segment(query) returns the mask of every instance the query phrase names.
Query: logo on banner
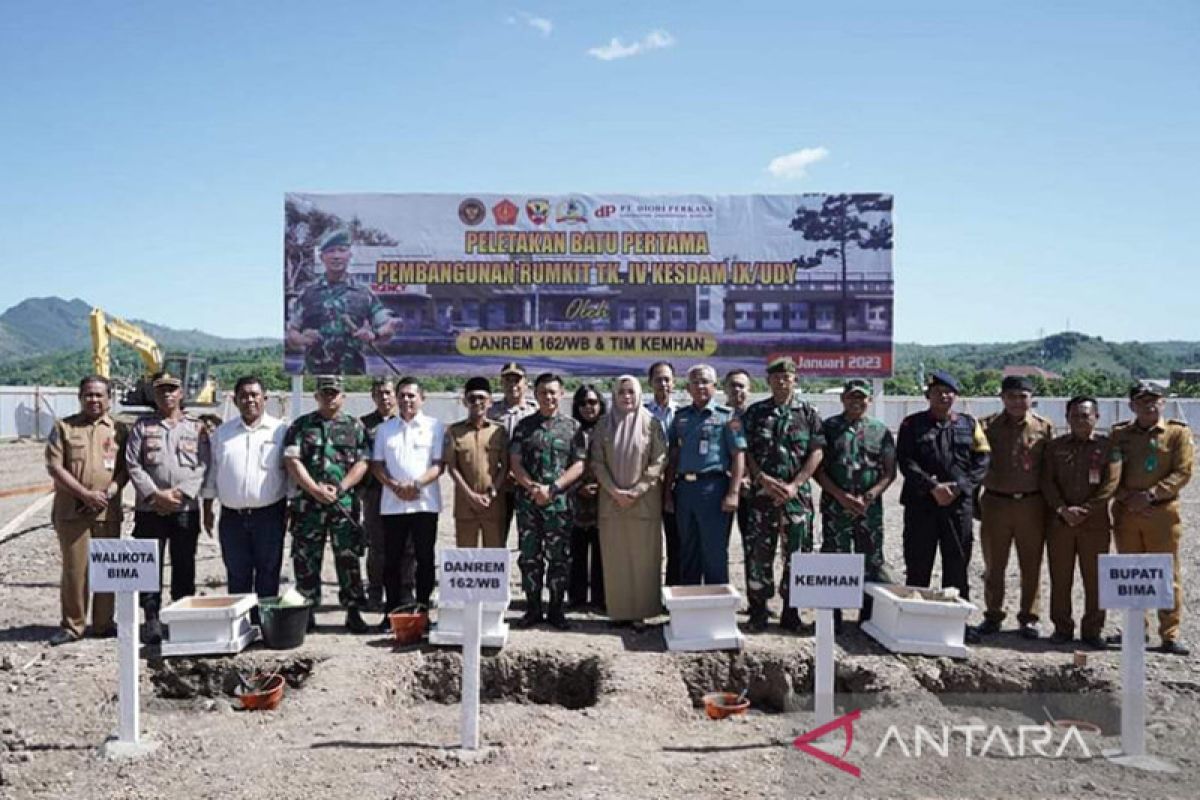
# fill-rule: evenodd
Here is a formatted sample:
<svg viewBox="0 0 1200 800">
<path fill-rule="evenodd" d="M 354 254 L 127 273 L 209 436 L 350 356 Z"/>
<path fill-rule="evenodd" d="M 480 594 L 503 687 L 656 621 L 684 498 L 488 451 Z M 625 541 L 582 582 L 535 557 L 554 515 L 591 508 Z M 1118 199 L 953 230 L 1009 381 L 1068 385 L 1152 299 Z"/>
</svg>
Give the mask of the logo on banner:
<svg viewBox="0 0 1200 800">
<path fill-rule="evenodd" d="M 525 207 L 527 216 L 532 224 L 541 226 L 546 223 L 549 218 L 551 207 L 549 200 L 539 198 L 528 200 Z"/>
<path fill-rule="evenodd" d="M 460 221 L 467 225 L 474 226 L 483 222 L 486 217 L 486 208 L 482 202 L 475 198 L 469 198 L 462 201 L 458 208 L 458 214 Z"/>
<path fill-rule="evenodd" d="M 861 768 L 844 760 L 853 743 L 853 723 L 861 717 L 861 710 L 855 710 L 803 734 L 795 739 L 793 743 L 795 748 L 855 777 L 861 777 Z M 812 744 L 812 742 L 835 730 L 845 730 L 845 746 L 840 758 Z"/>
<path fill-rule="evenodd" d="M 594 215 L 598 218 L 606 218 L 616 213 L 616 206 L 611 204 L 606 204 L 597 208 Z"/>
<path fill-rule="evenodd" d="M 570 198 L 559 203 L 557 207 L 556 222 L 560 223 L 577 224 L 583 224 L 587 222 L 587 209 L 585 204 L 580 200 L 576 198 Z"/>
<path fill-rule="evenodd" d="M 497 225 L 515 225 L 519 210 L 515 204 L 506 198 L 502 200 L 493 206 L 492 211 Z"/>
</svg>

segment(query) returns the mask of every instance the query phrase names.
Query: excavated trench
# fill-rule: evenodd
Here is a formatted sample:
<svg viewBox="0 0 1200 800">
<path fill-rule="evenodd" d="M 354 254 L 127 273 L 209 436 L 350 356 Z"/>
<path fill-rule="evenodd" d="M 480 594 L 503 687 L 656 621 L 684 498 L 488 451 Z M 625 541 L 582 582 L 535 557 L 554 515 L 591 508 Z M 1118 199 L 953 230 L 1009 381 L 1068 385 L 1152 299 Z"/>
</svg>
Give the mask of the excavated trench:
<svg viewBox="0 0 1200 800">
<path fill-rule="evenodd" d="M 300 689 L 311 676 L 320 660 L 310 657 L 280 657 L 267 654 L 248 653 L 232 659 L 174 657 L 169 659 L 151 659 L 148 663 L 150 680 L 157 697 L 173 700 L 186 700 L 201 698 L 233 697 L 242 680 L 250 681 L 256 674 L 268 675 L 275 671 L 282 675 L 290 689 Z"/>
<path fill-rule="evenodd" d="M 532 651 L 528 652 L 505 652 L 481 659 L 480 676 L 482 702 L 511 702 L 556 705 L 573 710 L 594 706 L 602 693 L 609 671 L 606 661 L 598 656 L 553 652 Z M 413 670 L 410 692 L 413 699 L 456 704 L 460 699 L 462 660 L 458 651 L 434 651 L 426 654 L 421 664 Z"/>
</svg>

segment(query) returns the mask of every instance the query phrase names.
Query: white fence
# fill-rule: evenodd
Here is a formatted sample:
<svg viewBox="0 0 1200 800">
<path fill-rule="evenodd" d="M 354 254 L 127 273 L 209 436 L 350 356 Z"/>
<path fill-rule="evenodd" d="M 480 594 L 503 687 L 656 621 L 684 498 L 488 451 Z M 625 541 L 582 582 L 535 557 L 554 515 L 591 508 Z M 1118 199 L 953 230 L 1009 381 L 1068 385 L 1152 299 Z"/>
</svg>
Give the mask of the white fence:
<svg viewBox="0 0 1200 800">
<path fill-rule="evenodd" d="M 0 440 L 23 438 L 39 439 L 47 436 L 56 418 L 74 413 L 78 410 L 77 392 L 74 388 L 56 387 L 9 387 L 0 387 Z M 906 415 L 925 409 L 927 405 L 923 397 L 884 397 L 871 412 L 882 419 L 894 430 Z M 448 423 L 464 417 L 465 411 L 458 396 L 448 393 L 430 393 L 425 404 L 425 412 Z M 1191 423 L 1200 421 L 1200 398 L 1168 398 L 1165 416 Z M 1100 399 L 1100 426 L 1106 429 L 1114 423 L 1131 417 L 1125 398 Z M 1037 398 L 1036 411 L 1049 418 L 1061 431 L 1066 432 L 1065 413 L 1066 398 Z M 1001 410 L 999 398 L 964 398 L 955 405 L 958 410 L 980 417 Z M 806 395 L 823 417 L 839 413 L 842 405 L 836 395 Z M 345 411 L 357 416 L 368 413 L 374 407 L 367 393 L 353 393 L 347 396 Z M 290 392 L 271 392 L 267 409 L 272 415 L 290 417 Z M 216 410 L 222 418 L 229 419 L 237 413 L 229 393 L 225 393 L 222 405 Z M 315 401 L 310 393 L 301 397 L 301 414 L 315 409 Z M 678 403 L 690 402 L 685 393 L 675 396 Z M 564 404 L 569 410 L 571 399 L 567 397 Z"/>
</svg>

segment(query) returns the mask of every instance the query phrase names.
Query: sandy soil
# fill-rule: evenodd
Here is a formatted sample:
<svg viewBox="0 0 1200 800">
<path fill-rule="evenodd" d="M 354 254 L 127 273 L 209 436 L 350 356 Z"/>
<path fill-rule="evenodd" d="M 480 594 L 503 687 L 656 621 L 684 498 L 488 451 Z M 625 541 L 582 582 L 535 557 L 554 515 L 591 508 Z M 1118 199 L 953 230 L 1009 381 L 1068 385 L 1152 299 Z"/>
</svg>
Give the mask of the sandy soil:
<svg viewBox="0 0 1200 800">
<path fill-rule="evenodd" d="M 743 654 L 672 654 L 665 651 L 659 627 L 642 634 L 610 629 L 597 614 L 578 614 L 573 632 L 514 631 L 506 649 L 484 655 L 483 749 L 470 755 L 457 750 L 459 652 L 423 646 L 396 648 L 381 635 L 349 636 L 340 626 L 343 615 L 333 607 L 319 613 L 320 629 L 297 650 L 276 653 L 256 646 L 234 658 L 145 660 L 141 679 L 143 728 L 159 749 L 141 761 L 109 761 L 97 749 L 117 725 L 115 640 L 88 640 L 56 649 L 44 644 L 57 625 L 58 546 L 44 510 L 0 545 L 0 798 L 233 798 L 586 797 L 1195 797 L 1198 762 L 1190 736 L 1200 703 L 1200 661 L 1151 653 L 1147 655 L 1148 750 L 1176 765 L 1177 775 L 1137 771 L 1108 762 L 1099 751 L 1119 743 L 1119 653 L 1090 654 L 1086 668 L 1073 667 L 1073 647 L 1021 640 L 1012 631 L 993 638 L 964 661 L 889 654 L 851 625 L 838 641 L 839 712 L 861 711 L 845 761 L 862 771 L 857 778 L 793 747 L 793 739 L 812 728 L 812 638 L 771 632 L 750 638 Z M 291 684 L 280 708 L 270 713 L 235 710 L 232 672 L 281 665 Z M 0 444 L 0 489 L 41 482 L 40 444 Z M 703 691 L 746 687 L 753 705 L 748 715 L 717 722 L 706 719 L 697 701 Z M 1058 730 L 1037 755 L 1030 730 L 1022 756 L 1021 727 L 1043 724 L 1048 714 L 1097 722 L 1102 730 L 1070 739 Z M 198 557 L 202 592 L 221 593 L 224 577 L 216 541 L 202 538 Z M 1186 569 L 1194 572 L 1198 551 L 1195 536 L 1200 488 L 1191 486 L 1184 497 Z M 900 517 L 895 488 L 888 496 L 888 554 L 893 567 L 900 565 Z M 928 742 L 916 753 L 917 724 L 939 737 L 947 725 L 945 755 Z M 35 498 L 0 500 L 1 527 Z M 735 585 L 742 586 L 740 542 L 735 535 L 731 550 Z M 1184 638 L 1200 645 L 1195 614 L 1184 616 Z M 326 561 L 327 600 L 337 594 L 331 567 Z M 981 565 L 976 554 L 973 587 L 981 593 Z M 443 519 L 441 539 L 452 541 L 448 518 Z M 1015 603 L 1016 563 L 1008 579 Z M 980 726 L 968 748 L 967 725 Z"/>
</svg>

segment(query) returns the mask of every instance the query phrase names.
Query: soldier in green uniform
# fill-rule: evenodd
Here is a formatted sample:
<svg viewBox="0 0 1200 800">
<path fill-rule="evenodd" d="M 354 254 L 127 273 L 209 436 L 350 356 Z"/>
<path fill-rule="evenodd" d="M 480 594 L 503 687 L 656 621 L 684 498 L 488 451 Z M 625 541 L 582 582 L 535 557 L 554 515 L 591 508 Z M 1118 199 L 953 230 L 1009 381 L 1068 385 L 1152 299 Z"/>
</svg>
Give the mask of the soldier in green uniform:
<svg viewBox="0 0 1200 800">
<path fill-rule="evenodd" d="M 348 275 L 351 239 L 346 229 L 335 229 L 324 236 L 318 247 L 318 253 L 326 274 L 307 286 L 297 299 L 287 321 L 286 343 L 289 348 L 305 350 L 304 371 L 311 374 L 362 374 L 367 371 L 363 348 L 364 344 L 391 338 L 398 324 L 369 289 L 355 284 Z"/>
<path fill-rule="evenodd" d="M 320 600 L 321 567 L 326 535 L 330 538 L 339 585 L 339 603 L 347 609 L 346 626 L 352 633 L 364 633 L 369 629 L 359 613 L 366 603 L 361 576 L 360 559 L 365 549 L 365 534 L 357 522 L 359 513 L 357 496 L 352 490 L 367 473 L 369 456 L 365 429 L 359 421 L 341 411 L 344 400 L 341 376 L 318 376 L 316 397 L 319 410 L 298 418 L 288 429 L 284 442 L 284 459 L 289 473 L 301 491 L 292 501 L 293 563 L 297 589 L 315 606 Z"/>
<path fill-rule="evenodd" d="M 538 411 L 518 422 L 509 445 L 509 467 L 519 489 L 516 499 L 520 554 L 518 561 L 522 574 L 522 586 L 527 602 L 526 613 L 518 623 L 519 627 L 531 627 L 543 619 L 541 596 L 544 576 L 550 594 L 550 604 L 546 618 L 556 629 L 565 630 L 570 627 L 563 613 L 563 603 L 569 577 L 572 512 L 565 493 L 583 473 L 586 453 L 582 437 L 578 436 L 579 422 L 558 411 L 564 391 L 561 377 L 551 373 L 543 373 L 534 381 Z"/>
<path fill-rule="evenodd" d="M 885 563 L 883 548 L 883 504 L 881 498 L 896 477 L 896 453 L 894 437 L 883 421 L 868 416 L 871 399 L 871 385 L 863 379 L 852 379 L 845 384 L 841 397 L 843 413 L 827 418 L 822 422 L 826 449 L 815 479 L 822 488 L 821 501 L 822 534 L 821 553 L 860 553 L 864 555 L 864 576 L 867 581 L 891 583 L 892 579 Z M 870 597 L 865 597 L 861 620 L 870 616 Z M 835 610 L 835 627 L 840 627 L 841 617 L 840 610 Z"/>
<path fill-rule="evenodd" d="M 749 630 L 758 632 L 765 630 L 768 618 L 767 603 L 774 594 L 774 559 L 779 537 L 783 534 L 787 543 L 780 593 L 784 606 L 779 625 L 789 631 L 801 628 L 798 610 L 787 605 L 791 553 L 812 551 L 814 510 L 810 479 L 821 463 L 825 444 L 821 420 L 815 409 L 795 394 L 795 364 L 789 357 L 774 359 L 767 367 L 767 378 L 773 396 L 751 405 L 743 417 L 747 447 L 747 465 L 752 482 L 748 528 L 743 539 L 749 605 Z"/>
</svg>

